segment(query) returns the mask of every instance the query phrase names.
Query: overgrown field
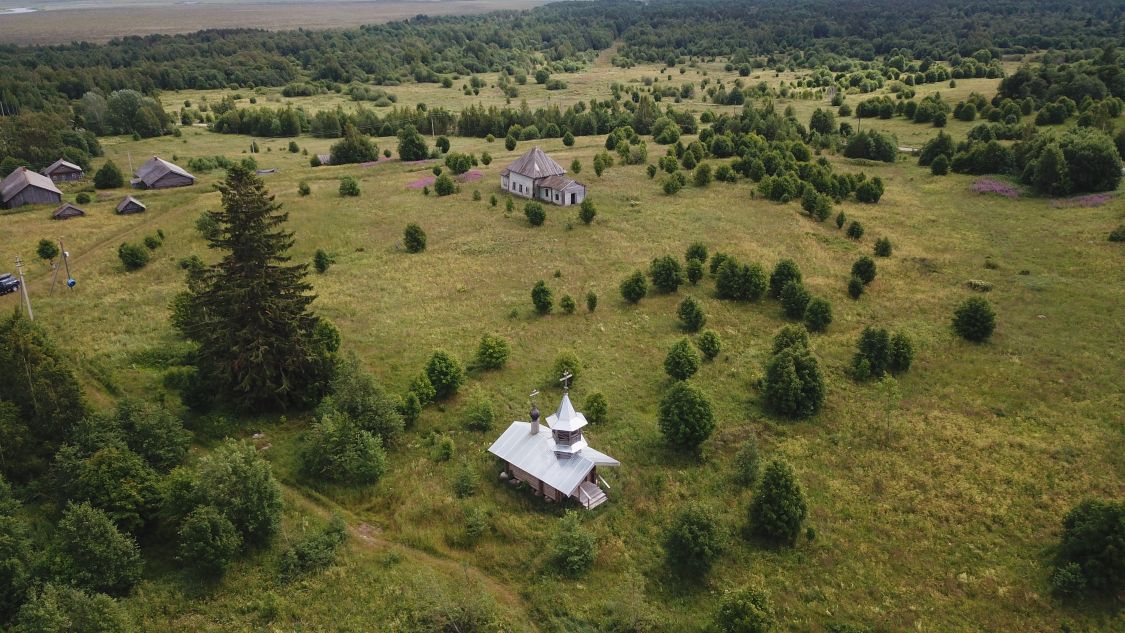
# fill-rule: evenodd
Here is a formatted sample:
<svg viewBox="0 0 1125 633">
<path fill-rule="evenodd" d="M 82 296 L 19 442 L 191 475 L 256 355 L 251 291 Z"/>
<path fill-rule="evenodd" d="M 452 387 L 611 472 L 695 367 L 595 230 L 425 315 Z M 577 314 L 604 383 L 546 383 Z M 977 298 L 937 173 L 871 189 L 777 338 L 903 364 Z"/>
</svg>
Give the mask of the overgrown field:
<svg viewBox="0 0 1125 633">
<path fill-rule="evenodd" d="M 430 174 L 432 164 L 386 161 L 373 166 L 309 167 L 308 156 L 287 152 L 288 139 L 257 139 L 259 167 L 280 170 L 262 177 L 288 213 L 298 261 L 324 248 L 336 261 L 325 274 L 313 274 L 317 311 L 340 328 L 344 346 L 391 391 L 402 394 L 436 348 L 470 361 L 481 335 L 495 332 L 512 342 L 512 359 L 500 372 L 474 373 L 459 397 L 427 411 L 389 455 L 388 473 L 374 486 L 356 491 L 318 486 L 298 475 L 297 455 L 308 417 L 209 421 L 195 452 L 206 451 L 210 437 L 230 427 L 262 447 L 287 489 L 282 544 L 340 509 L 355 535 L 342 564 L 293 586 L 275 583 L 271 550 L 242 559 L 217 587 L 196 587 L 156 545 L 146 580 L 124 603 L 149 630 L 412 630 L 402 607 L 494 609 L 510 631 L 599 631 L 614 617 L 658 616 L 671 630 L 702 631 L 721 592 L 752 581 L 768 590 L 787 631 L 823 631 L 832 623 L 861 623 L 886 631 L 998 631 L 1119 630 L 1123 623 L 1111 604 L 1062 605 L 1048 593 L 1050 551 L 1067 510 L 1084 497 L 1120 498 L 1125 477 L 1122 413 L 1125 409 L 1125 275 L 1121 247 L 1105 238 L 1125 217 L 1125 197 L 1094 208 L 1061 208 L 1045 198 L 984 196 L 970 191 L 975 176 L 935 177 L 906 157 L 891 165 L 827 156 L 836 170 L 882 177 L 887 192 L 877 205 L 844 202 L 839 208 L 868 229 L 858 242 L 802 213 L 799 204 L 761 200 L 746 179 L 665 195 L 641 166 L 614 165 L 598 178 L 591 167 L 604 136 L 537 142 L 564 167 L 577 158 L 599 215 L 586 227 L 573 208 L 548 207 L 545 226 L 530 228 L 518 199 L 511 214 L 499 189 L 499 170 L 532 146 L 453 137 L 451 150 L 494 157 L 453 195 L 440 198 L 406 186 Z M 44 207 L 1 216 L 4 248 L 31 261 L 39 238 L 64 237 L 77 287 L 53 290 L 47 265 L 34 261 L 27 272 L 36 318 L 75 360 L 95 402 L 104 406 L 118 393 L 159 398 L 164 368 L 184 348 L 168 324 L 168 303 L 184 286 L 178 260 L 193 254 L 212 258 L 194 225 L 201 212 L 219 204 L 216 170 L 191 188 L 139 193 L 149 212 L 129 217 L 112 213 L 124 190 L 99 192 L 84 218 L 54 223 Z M 601 471 L 611 486 L 608 503 L 581 518 L 600 541 L 594 569 L 579 581 L 564 580 L 549 565 L 547 542 L 562 510 L 498 480 L 501 467 L 485 450 L 511 419 L 525 419 L 530 390 L 543 389 L 538 404 L 549 412 L 561 396 L 550 366 L 561 351 L 574 351 L 584 365 L 571 391 L 578 406 L 595 389 L 609 397 L 609 421 L 587 428 L 590 445 L 621 460 L 621 469 Z M 622 278 L 661 255 L 681 256 L 693 240 L 770 270 L 782 257 L 795 259 L 812 294 L 831 300 L 835 321 L 811 342 L 829 383 L 826 406 L 813 419 L 787 423 L 763 412 L 756 384 L 783 316 L 776 300 L 743 304 L 716 300 L 713 278 L 629 306 L 617 291 Z M 717 428 L 698 459 L 668 448 L 656 426 L 657 404 L 670 383 L 662 368 L 666 351 L 683 336 L 674 312 L 684 295 L 698 298 L 726 346 L 693 380 L 715 404 Z M 746 438 L 757 437 L 765 459 L 783 457 L 794 465 L 808 496 L 814 537 L 791 550 L 766 549 L 742 537 L 751 492 L 732 483 L 732 456 Z M 670 517 L 690 499 L 714 506 L 730 533 L 726 553 L 704 583 L 680 583 L 663 563 L 662 532 Z M 105 154 L 124 169 L 156 154 L 183 164 L 193 156 L 244 157 L 252 139 L 186 127 L 181 138 L 108 139 Z M 910 333 L 918 353 L 909 374 L 858 384 L 848 374 L 857 336 L 868 324 Z M 989 343 L 977 345 L 956 338 L 949 325 L 954 306 L 971 295 L 967 280 L 989 281 L 999 327 Z M 592 289 L 601 298 L 596 311 L 537 316 L 528 293 L 538 279 L 579 301 Z M 894 243 L 894 256 L 878 260 L 878 276 L 859 301 L 846 294 L 852 262 L 884 235 Z M 604 96 L 609 83 L 658 74 L 656 67 L 615 70 L 599 65 L 558 102 Z M 124 272 L 116 247 L 159 230 L 167 235 L 153 262 L 138 272 Z M 481 388 L 498 412 L 499 425 L 488 433 L 464 430 L 465 395 Z M 400 102 L 460 107 L 459 89 L 399 88 Z M 919 144 L 937 132 L 929 126 L 864 119 L 863 127 L 892 125 L 901 142 Z M 488 513 L 490 529 L 474 546 L 465 544 L 466 515 L 474 509 Z M 404 226 L 413 221 L 428 232 L 427 250 L 407 255 L 401 244 Z M 480 492 L 462 501 L 452 489 L 463 463 L 480 476 Z M 946 99 L 955 102 L 973 89 L 991 97 L 996 80 L 966 80 Z M 440 432 L 455 439 L 454 459 L 438 462 L 432 437 Z M 296 138 L 308 154 L 325 153 L 332 139 Z M 345 174 L 359 180 L 358 199 L 336 193 Z M 817 103 L 783 101 L 805 122 Z M 169 108 L 202 94 L 165 94 Z M 949 130 L 960 139 L 970 124 L 951 120 Z M 664 150 L 649 139 L 650 162 Z"/>
</svg>

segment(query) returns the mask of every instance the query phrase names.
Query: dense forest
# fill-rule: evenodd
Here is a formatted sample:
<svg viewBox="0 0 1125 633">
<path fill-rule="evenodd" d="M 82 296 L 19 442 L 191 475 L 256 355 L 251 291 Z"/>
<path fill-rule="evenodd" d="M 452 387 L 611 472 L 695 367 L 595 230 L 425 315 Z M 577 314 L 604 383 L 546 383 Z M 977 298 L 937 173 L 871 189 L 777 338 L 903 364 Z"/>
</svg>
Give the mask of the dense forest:
<svg viewBox="0 0 1125 633">
<path fill-rule="evenodd" d="M 919 0 L 868 0 L 788 2 L 781 0 L 742 0 L 720 3 L 687 0 L 641 3 L 622 0 L 596 3 L 558 2 L 525 13 L 505 12 L 469 17 L 427 17 L 351 30 L 270 32 L 255 30 L 206 31 L 190 35 L 131 37 L 100 45 L 77 43 L 57 47 L 0 47 L 0 63 L 7 70 L 0 79 L 0 100 L 5 114 L 59 108 L 93 90 L 107 96 L 114 90 L 131 89 L 150 95 L 158 90 L 277 86 L 305 80 L 356 81 L 390 85 L 406 81 L 439 81 L 443 75 L 495 71 L 510 66 L 529 68 L 543 62 L 570 62 L 622 40 L 618 63 L 638 61 L 676 61 L 687 56 L 728 56 L 737 61 L 764 57 L 768 63 L 812 67 L 842 62 L 850 57 L 867 61 L 896 49 L 910 49 L 918 59 L 948 60 L 986 50 L 995 55 L 1052 49 L 1068 51 L 1096 49 L 1122 42 L 1125 9 L 1121 4 L 1082 0 L 931 2 Z"/>
</svg>

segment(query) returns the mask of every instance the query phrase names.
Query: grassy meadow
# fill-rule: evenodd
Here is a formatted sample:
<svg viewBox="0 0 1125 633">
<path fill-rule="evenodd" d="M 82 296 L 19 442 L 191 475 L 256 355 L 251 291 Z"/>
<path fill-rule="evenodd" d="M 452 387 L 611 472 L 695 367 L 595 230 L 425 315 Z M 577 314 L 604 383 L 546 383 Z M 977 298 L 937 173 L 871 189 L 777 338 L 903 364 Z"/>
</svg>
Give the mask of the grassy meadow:
<svg viewBox="0 0 1125 633">
<path fill-rule="evenodd" d="M 498 171 L 531 146 L 453 137 L 453 151 L 493 154 L 480 179 L 441 199 L 406 186 L 430 174 L 430 163 L 309 167 L 307 156 L 286 152 L 289 139 L 257 139 L 259 167 L 280 170 L 262 178 L 290 216 L 298 262 L 325 248 L 336 260 L 326 274 L 311 273 L 316 311 L 340 327 L 344 346 L 392 392 L 402 393 L 435 349 L 446 349 L 468 363 L 482 334 L 498 333 L 512 342 L 512 359 L 501 371 L 473 374 L 459 397 L 428 409 L 390 454 L 388 474 L 373 487 L 356 490 L 320 486 L 298 475 L 298 454 L 309 417 L 254 418 L 237 426 L 268 455 L 287 491 L 282 544 L 340 510 L 354 531 L 342 563 L 321 575 L 286 586 L 274 580 L 272 549 L 243 559 L 217 586 L 194 586 L 157 543 L 143 583 L 124 604 L 147 629 L 319 631 L 328 630 L 417 631 L 400 606 L 456 596 L 470 608 L 495 609 L 511 631 L 597 631 L 610 615 L 656 614 L 673 631 L 703 631 L 723 590 L 753 582 L 768 590 L 786 631 L 824 631 L 830 623 L 863 623 L 885 631 L 998 631 L 1119 630 L 1125 623 L 1109 604 L 1063 606 L 1048 593 L 1049 555 L 1066 511 L 1082 498 L 1121 496 L 1125 472 L 1121 411 L 1125 410 L 1125 275 L 1121 247 L 1105 238 L 1125 217 L 1125 196 L 1095 208 L 1067 208 L 1027 195 L 1015 200 L 971 193 L 972 176 L 935 177 L 909 159 L 880 165 L 829 156 L 835 169 L 881 176 L 887 192 L 877 206 L 846 202 L 838 208 L 867 228 L 861 241 L 803 215 L 798 203 L 778 204 L 754 196 L 752 182 L 716 183 L 666 197 L 640 166 L 614 166 L 597 178 L 591 164 L 605 137 L 579 137 L 571 149 L 555 138 L 537 143 L 565 167 L 577 158 L 599 215 L 590 227 L 577 220 L 577 208 L 548 207 L 545 226 L 529 227 L 520 201 L 506 214 Z M 149 212 L 127 217 L 112 213 L 124 190 L 99 192 L 86 217 L 55 223 L 41 207 L 0 216 L 4 254 L 32 260 L 39 238 L 63 236 L 77 287 L 49 292 L 51 273 L 39 260 L 26 268 L 35 315 L 76 363 L 93 402 L 106 407 L 120 393 L 179 403 L 161 384 L 169 352 L 183 348 L 168 324 L 168 303 L 184 284 L 177 261 L 192 254 L 213 259 L 193 225 L 202 211 L 219 204 L 216 170 L 189 188 L 138 193 Z M 603 471 L 610 501 L 582 518 L 600 541 L 594 570 L 578 582 L 557 577 L 547 560 L 549 538 L 562 509 L 499 481 L 500 464 L 485 450 L 511 420 L 525 418 L 530 390 L 543 389 L 538 405 L 549 413 L 561 397 L 550 364 L 564 350 L 574 351 L 584 364 L 571 392 L 578 407 L 596 389 L 609 399 L 609 421 L 587 428 L 590 445 L 621 460 L 622 467 Z M 795 259 L 811 292 L 832 302 L 834 323 L 811 341 L 829 386 L 826 406 L 812 419 L 789 423 L 763 413 L 755 385 L 784 316 L 776 300 L 744 304 L 715 300 L 713 278 L 627 306 L 617 290 L 625 275 L 696 241 L 770 270 L 782 257 Z M 662 368 L 666 350 L 683 335 L 674 312 L 684 295 L 699 298 L 725 349 L 692 380 L 712 398 L 718 427 L 697 459 L 666 447 L 656 425 L 658 402 L 670 382 Z M 741 536 L 751 493 L 732 483 L 732 457 L 749 436 L 758 439 L 764 457 L 792 462 L 807 493 L 815 538 L 787 551 L 762 548 Z M 663 563 L 662 529 L 689 499 L 716 508 L 730 534 L 726 552 L 704 583 L 681 583 Z M 176 160 L 215 155 L 242 158 L 252 139 L 186 127 L 181 138 L 107 140 L 105 154 L 124 169 L 154 155 Z M 877 382 L 855 383 L 847 372 L 859 333 L 868 324 L 911 335 L 918 355 L 909 373 Z M 972 278 L 990 282 L 999 328 L 986 345 L 967 344 L 952 333 L 949 320 Z M 607 95 L 609 83 L 659 74 L 657 67 L 622 70 L 598 64 L 550 99 L 561 104 Z M 893 257 L 877 259 L 879 276 L 857 302 L 845 292 L 851 264 L 884 235 L 894 243 Z M 457 110 L 469 102 L 457 85 L 394 87 L 401 105 L 420 101 Z M 161 229 L 168 237 L 146 269 L 125 273 L 115 249 Z M 500 422 L 489 433 L 463 430 L 464 396 L 477 387 L 490 397 Z M 577 313 L 536 316 L 528 292 L 539 279 L 580 303 Z M 920 144 L 937 131 L 896 119 L 862 123 L 894 130 L 902 144 Z M 917 90 L 941 90 L 953 103 L 973 90 L 991 96 L 997 80 L 966 80 Z M 474 508 L 488 512 L 491 529 L 477 544 L 464 544 L 465 513 Z M 481 477 L 477 495 L 458 500 L 451 483 L 464 462 Z M 401 247 L 403 228 L 412 221 L 427 230 L 428 249 L 412 256 Z M 434 433 L 455 439 L 454 460 L 435 461 Z M 361 197 L 338 196 L 339 177 L 357 178 Z M 327 152 L 331 139 L 296 138 L 310 154 Z M 779 100 L 778 107 L 793 104 L 803 122 L 820 102 Z M 336 107 L 335 95 L 291 100 L 312 107 Z M 533 108 L 548 96 L 541 86 L 520 87 Z M 201 93 L 171 93 L 163 96 L 170 110 Z M 582 298 L 592 289 L 601 299 L 589 314 Z M 948 131 L 960 138 L 970 125 L 951 119 Z M 504 103 L 497 90 L 485 88 L 480 101 Z M 0 298 L 0 308 L 16 309 L 15 295 Z M 311 196 L 297 195 L 300 181 L 309 182 Z M 649 140 L 650 161 L 664 151 Z"/>
</svg>

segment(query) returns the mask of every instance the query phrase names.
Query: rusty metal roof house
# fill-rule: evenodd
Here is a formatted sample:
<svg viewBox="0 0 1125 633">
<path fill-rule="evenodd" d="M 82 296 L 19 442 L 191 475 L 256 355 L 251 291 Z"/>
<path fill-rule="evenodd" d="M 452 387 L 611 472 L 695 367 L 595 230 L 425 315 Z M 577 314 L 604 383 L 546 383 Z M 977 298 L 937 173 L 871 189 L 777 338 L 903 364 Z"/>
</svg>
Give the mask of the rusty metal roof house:
<svg viewBox="0 0 1125 633">
<path fill-rule="evenodd" d="M 501 188 L 513 194 L 562 206 L 568 206 L 581 203 L 585 198 L 587 190 L 585 185 L 566 176 L 566 172 L 557 162 L 536 146 L 524 154 L 501 172 Z"/>
<path fill-rule="evenodd" d="M 621 466 L 617 460 L 589 447 L 582 430 L 587 424 L 585 417 L 574 408 L 565 390 L 558 411 L 546 419 L 547 431 L 541 430 L 539 410 L 533 406 L 530 415 L 530 422 L 516 421 L 490 446 L 489 451 L 505 462 L 505 471 L 500 475 L 514 484 L 522 482 L 530 486 L 535 493 L 551 501 L 562 502 L 571 497 L 587 509 L 593 509 L 606 500 L 606 494 L 597 483 L 608 486 L 596 471 L 599 466 L 612 467 Z"/>
<path fill-rule="evenodd" d="M 134 177 L 131 181 L 131 185 L 138 188 L 157 189 L 186 186 L 194 184 L 196 180 L 194 176 L 182 168 L 158 157 L 154 156 L 136 170 Z"/>
<path fill-rule="evenodd" d="M 24 167 L 19 167 L 0 182 L 0 207 L 10 209 L 29 204 L 56 204 L 61 203 L 62 193 L 49 178 Z"/>
<path fill-rule="evenodd" d="M 85 211 L 78 207 L 68 202 L 61 205 L 52 213 L 52 219 L 61 220 L 69 219 L 75 217 L 85 216 Z"/>
<path fill-rule="evenodd" d="M 132 196 L 126 196 L 116 207 L 116 212 L 119 214 L 126 214 L 141 213 L 146 211 L 147 207 L 137 199 Z"/>
<path fill-rule="evenodd" d="M 81 179 L 84 175 L 84 171 L 80 166 L 63 159 L 59 159 L 39 172 L 43 175 L 55 182 L 73 181 Z"/>
</svg>

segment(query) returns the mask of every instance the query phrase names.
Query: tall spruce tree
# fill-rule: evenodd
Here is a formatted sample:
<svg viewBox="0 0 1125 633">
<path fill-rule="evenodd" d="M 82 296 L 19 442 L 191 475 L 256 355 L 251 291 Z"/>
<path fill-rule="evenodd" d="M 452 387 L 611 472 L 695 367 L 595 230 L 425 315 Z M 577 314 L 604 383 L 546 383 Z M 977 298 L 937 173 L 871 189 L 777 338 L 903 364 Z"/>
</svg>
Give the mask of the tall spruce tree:
<svg viewBox="0 0 1125 633">
<path fill-rule="evenodd" d="M 209 242 L 209 247 L 225 252 L 221 260 L 199 274 L 188 277 L 188 291 L 177 300 L 172 321 L 186 337 L 198 343 L 196 358 L 200 379 L 216 395 L 243 409 L 280 409 L 311 406 L 324 394 L 332 372 L 332 351 L 315 334 L 319 319 L 307 309 L 315 297 L 305 279 L 308 273 L 306 264 L 289 264 L 288 250 L 293 246 L 292 234 L 282 228 L 288 217 L 265 188 L 263 181 L 242 166 L 233 166 L 220 188 L 223 210 L 209 212 L 221 229 Z"/>
</svg>

